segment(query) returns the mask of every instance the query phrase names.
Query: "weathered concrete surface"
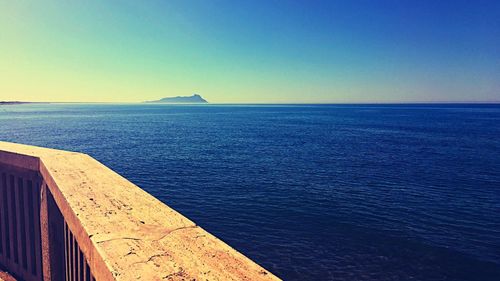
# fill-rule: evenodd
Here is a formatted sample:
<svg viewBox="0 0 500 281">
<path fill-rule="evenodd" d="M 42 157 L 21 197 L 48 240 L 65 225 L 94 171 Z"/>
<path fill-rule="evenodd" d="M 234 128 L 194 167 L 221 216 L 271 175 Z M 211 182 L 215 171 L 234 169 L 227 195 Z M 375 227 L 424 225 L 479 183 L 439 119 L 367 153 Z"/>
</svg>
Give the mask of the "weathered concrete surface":
<svg viewBox="0 0 500 281">
<path fill-rule="evenodd" d="M 97 280 L 280 280 L 275 276 L 201 228 L 191 221 L 94 159 L 84 154 L 16 144 L 0 142 L 0 162 L 40 171 L 67 223 L 88 260 L 92 271 Z"/>
</svg>

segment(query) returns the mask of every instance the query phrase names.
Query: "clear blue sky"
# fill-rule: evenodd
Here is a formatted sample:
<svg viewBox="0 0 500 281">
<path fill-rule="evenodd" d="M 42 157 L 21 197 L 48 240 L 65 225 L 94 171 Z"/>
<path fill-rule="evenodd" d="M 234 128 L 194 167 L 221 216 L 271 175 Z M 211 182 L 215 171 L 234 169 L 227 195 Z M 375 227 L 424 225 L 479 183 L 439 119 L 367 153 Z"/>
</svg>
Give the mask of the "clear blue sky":
<svg viewBox="0 0 500 281">
<path fill-rule="evenodd" d="M 48 0 L 30 1 L 21 0 L 0 2 L 0 100 L 77 101 L 102 101 L 131 102 L 198 93 L 213 102 L 397 102 L 420 101 L 500 101 L 500 1 L 411 1 L 407 0 L 373 1 L 280 1 L 266 0 L 244 1 L 229 0 L 167 1 L 56 1 Z"/>
</svg>

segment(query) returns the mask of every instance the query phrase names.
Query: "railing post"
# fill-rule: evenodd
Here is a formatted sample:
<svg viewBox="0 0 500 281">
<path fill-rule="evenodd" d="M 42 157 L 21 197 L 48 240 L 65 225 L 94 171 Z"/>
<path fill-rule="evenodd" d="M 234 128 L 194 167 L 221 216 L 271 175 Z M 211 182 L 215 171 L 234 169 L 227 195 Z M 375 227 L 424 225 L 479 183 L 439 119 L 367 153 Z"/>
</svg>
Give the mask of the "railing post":
<svg viewBox="0 0 500 281">
<path fill-rule="evenodd" d="M 57 281 L 65 279 L 65 256 L 64 237 L 64 220 L 56 204 L 52 195 L 45 182 L 43 182 L 41 188 L 40 222 L 41 223 L 42 257 L 43 280 L 48 281 Z"/>
</svg>

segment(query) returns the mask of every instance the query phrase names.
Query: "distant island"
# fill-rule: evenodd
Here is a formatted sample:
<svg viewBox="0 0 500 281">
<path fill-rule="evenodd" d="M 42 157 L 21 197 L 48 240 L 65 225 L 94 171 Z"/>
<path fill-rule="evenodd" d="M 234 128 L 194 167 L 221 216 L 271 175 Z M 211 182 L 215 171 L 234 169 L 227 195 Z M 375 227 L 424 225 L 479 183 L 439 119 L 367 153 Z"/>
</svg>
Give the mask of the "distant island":
<svg viewBox="0 0 500 281">
<path fill-rule="evenodd" d="M 203 98 L 198 94 L 194 94 L 191 96 L 184 96 L 170 97 L 166 97 L 159 100 L 151 101 L 146 101 L 146 103 L 209 103 Z"/>
</svg>

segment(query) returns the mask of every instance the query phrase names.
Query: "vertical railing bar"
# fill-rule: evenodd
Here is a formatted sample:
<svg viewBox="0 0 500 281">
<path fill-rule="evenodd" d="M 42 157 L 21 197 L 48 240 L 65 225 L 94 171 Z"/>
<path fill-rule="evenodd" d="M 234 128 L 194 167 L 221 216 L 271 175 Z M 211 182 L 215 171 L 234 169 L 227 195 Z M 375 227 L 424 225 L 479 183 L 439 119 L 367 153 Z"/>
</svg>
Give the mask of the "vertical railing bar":
<svg viewBox="0 0 500 281">
<path fill-rule="evenodd" d="M 41 199 L 40 195 L 42 186 L 45 183 L 42 181 L 37 181 L 34 188 L 32 190 L 33 200 L 33 204 L 34 226 L 35 255 L 34 270 L 36 276 L 43 276 L 42 266 L 41 245 L 41 225 L 40 218 L 40 203 Z"/>
<path fill-rule="evenodd" d="M 29 259 L 30 265 L 30 271 L 32 275 L 36 276 L 36 271 L 37 263 L 36 258 L 35 235 L 35 228 L 36 220 L 39 217 L 34 215 L 35 204 L 33 196 L 33 189 L 36 188 L 36 182 L 33 180 L 28 180 L 28 188 L 26 192 L 28 199 L 27 204 L 28 226 L 29 230 L 28 233 L 29 239 L 30 261 Z"/>
<path fill-rule="evenodd" d="M 85 258 L 82 251 L 80 249 L 80 280 L 83 281 L 85 280 L 85 275 L 84 277 L 85 269 Z"/>
<path fill-rule="evenodd" d="M 65 279 L 66 281 L 69 280 L 68 275 L 69 274 L 68 269 L 68 246 L 67 248 L 68 240 L 68 231 L 66 222 L 64 222 L 64 252 L 65 270 Z"/>
<path fill-rule="evenodd" d="M 9 250 L 8 251 L 9 261 L 10 267 L 15 268 L 14 257 L 16 249 L 14 237 L 16 233 L 15 226 L 15 208 L 14 204 L 15 200 L 14 189 L 13 183 L 11 180 L 11 175 L 7 175 L 6 183 L 7 191 L 7 197 L 8 195 L 7 201 L 8 205 L 7 209 L 9 214 L 8 221 L 9 235 L 10 239 L 8 245 Z"/>
<path fill-rule="evenodd" d="M 72 271 L 71 273 L 72 265 L 72 240 L 71 233 L 69 230 L 69 225 L 68 227 L 68 244 L 66 245 L 68 254 L 68 266 L 66 270 L 67 270 L 68 274 L 68 281 L 71 281 L 72 279 Z"/>
<path fill-rule="evenodd" d="M 75 280 L 80 281 L 80 251 L 78 243 L 75 238 L 75 258 L 76 262 L 75 267 L 75 273 L 76 277 Z"/>
<path fill-rule="evenodd" d="M 4 194 L 2 203 L 4 210 L 4 215 L 5 237 L 5 242 L 6 248 L 5 246 L 6 253 L 5 258 L 6 256 L 6 261 L 10 262 L 11 254 L 11 240 L 12 230 L 10 224 L 11 219 L 10 212 L 10 199 L 9 201 L 10 194 L 9 189 L 10 189 L 7 184 L 7 175 L 5 172 L 2 176 L 2 183 L 4 188 L 3 193 Z"/>
<path fill-rule="evenodd" d="M 74 280 L 73 262 L 74 256 L 74 252 L 73 243 L 74 237 L 69 227 L 69 225 L 67 225 L 68 233 L 68 244 L 67 244 L 69 256 L 68 254 L 68 266 L 67 270 L 69 274 L 69 279 L 67 279 L 71 281 Z"/>
<path fill-rule="evenodd" d="M 20 251 L 21 255 L 20 254 L 21 264 L 24 272 L 28 272 L 28 265 L 27 246 L 26 233 L 27 235 L 26 226 L 26 204 L 25 195 L 26 185 L 25 178 L 21 177 L 18 177 L 18 191 L 19 199 L 18 197 L 19 205 L 19 230 L 20 228 L 19 234 L 19 238 L 21 247 Z"/>
<path fill-rule="evenodd" d="M 72 234 L 70 230 L 71 235 L 70 246 L 69 244 L 71 251 L 71 256 L 70 254 L 71 260 L 70 270 L 71 274 L 71 281 L 75 281 L 76 280 L 75 275 L 74 268 L 75 270 L 75 252 L 74 241 L 74 237 L 73 232 Z"/>
<path fill-rule="evenodd" d="M 16 268 L 15 258 L 15 254 L 17 251 L 16 245 L 17 243 L 15 237 L 17 234 L 15 216 L 16 218 L 16 207 L 14 206 L 15 198 L 16 200 L 14 189 L 14 181 L 12 180 L 13 176 L 8 174 L 7 184 L 8 182 L 7 189 L 7 196 L 9 197 L 7 201 L 9 213 L 9 225 L 10 239 L 9 243 L 10 261 L 10 267 L 14 269 Z"/>
<path fill-rule="evenodd" d="M 4 204 L 3 206 L 4 198 L 4 184 L 3 179 L 5 174 L 1 172 L 0 177 L 0 251 L 1 249 L 0 262 L 5 265 L 5 259 L 6 251 L 3 249 L 6 249 L 5 244 L 5 237 L 6 229 L 5 225 Z"/>
<path fill-rule="evenodd" d="M 86 264 L 86 259 L 87 258 L 83 257 L 82 264 L 82 269 L 81 267 L 82 272 L 81 279 L 82 277 L 82 281 L 85 281 L 86 279 L 86 268 L 87 262 Z M 83 256 L 83 253 L 82 254 Z"/>
<path fill-rule="evenodd" d="M 24 218 L 22 213 L 24 210 L 22 204 L 21 204 L 23 200 L 22 195 L 22 178 L 14 176 L 15 196 L 16 220 L 16 235 L 15 239 L 17 247 L 15 254 L 15 259 L 17 262 L 18 267 L 17 273 L 23 278 L 25 277 L 23 273 L 25 272 L 23 260 L 23 248 L 25 251 L 25 245 L 23 245 L 23 241 L 22 237 L 24 236 L 23 229 L 23 224 Z"/>
<path fill-rule="evenodd" d="M 81 268 L 82 260 L 82 254 L 78 244 L 77 242 L 77 257 L 78 255 L 77 261 L 78 259 L 77 267 L 77 271 L 78 281 L 84 281 L 81 279 L 82 273 L 82 266 Z"/>
<path fill-rule="evenodd" d="M 32 272 L 33 260 L 34 258 L 31 253 L 32 245 L 32 239 L 31 235 L 32 231 L 31 231 L 33 223 L 33 219 L 30 214 L 31 214 L 29 209 L 33 207 L 29 205 L 31 200 L 29 198 L 31 193 L 32 185 L 32 181 L 28 179 L 25 182 L 23 194 L 24 198 L 24 213 L 25 217 L 24 219 L 25 227 L 24 225 L 25 231 L 24 232 L 25 237 L 26 257 L 27 271 L 31 273 Z"/>
<path fill-rule="evenodd" d="M 67 280 L 71 281 L 73 279 L 72 276 L 72 259 L 73 255 L 72 250 L 73 252 L 72 241 L 72 235 L 69 229 L 69 225 L 68 228 L 68 242 L 67 246 L 68 250 L 68 268 L 67 268 L 69 279 Z"/>
<path fill-rule="evenodd" d="M 19 192 L 17 184 L 15 177 L 11 174 L 10 179 L 11 187 L 13 188 L 12 197 L 12 202 L 13 212 L 12 221 L 14 224 L 13 226 L 14 230 L 13 243 L 12 243 L 14 255 L 14 262 L 18 265 L 20 265 L 19 258 L 19 253 L 21 250 L 21 244 L 19 241 L 20 224 L 19 223 Z"/>
<path fill-rule="evenodd" d="M 78 266 L 78 246 L 75 235 L 73 233 L 73 263 L 73 277 L 75 281 L 78 281 L 78 270 L 77 272 Z"/>
</svg>

